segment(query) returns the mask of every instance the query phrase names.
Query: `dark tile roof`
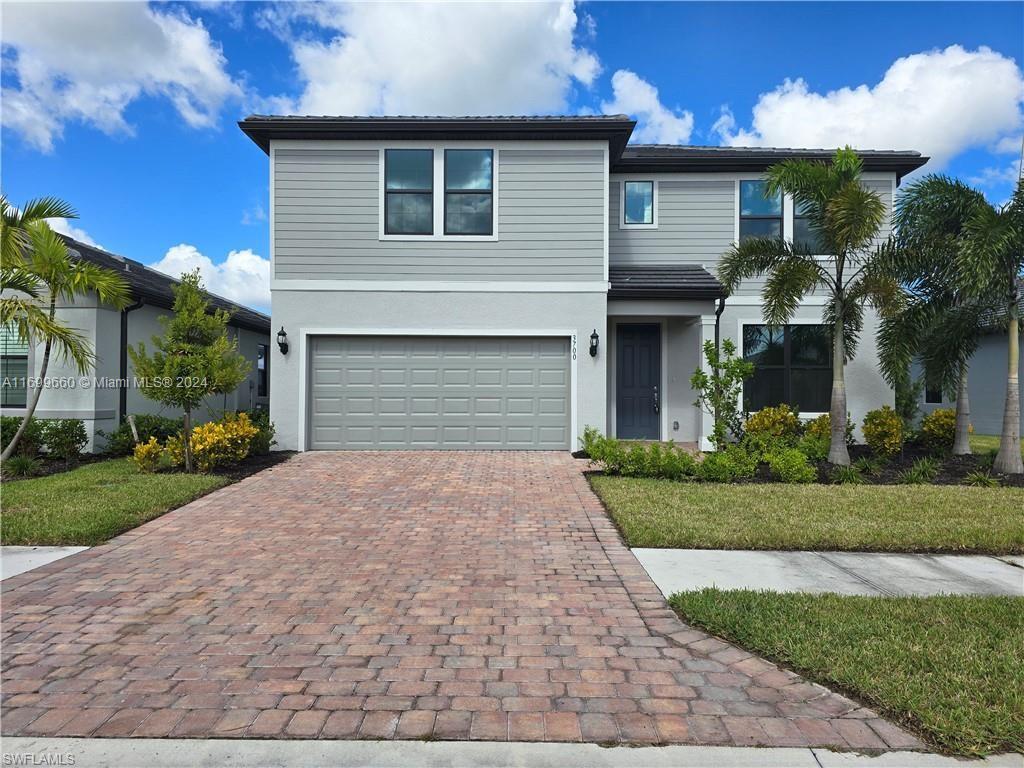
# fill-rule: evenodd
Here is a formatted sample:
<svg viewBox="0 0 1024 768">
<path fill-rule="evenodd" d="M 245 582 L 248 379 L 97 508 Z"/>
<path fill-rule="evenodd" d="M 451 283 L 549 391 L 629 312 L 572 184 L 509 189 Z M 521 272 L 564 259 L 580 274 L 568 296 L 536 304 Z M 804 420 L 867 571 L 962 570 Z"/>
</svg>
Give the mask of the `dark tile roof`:
<svg viewBox="0 0 1024 768">
<path fill-rule="evenodd" d="M 129 285 L 133 299 L 153 306 L 169 309 L 173 307 L 174 296 L 173 289 L 180 281 L 170 277 L 141 263 L 80 242 L 72 238 L 62 235 L 72 256 L 117 272 Z M 211 293 L 207 292 L 211 307 L 231 312 L 231 325 L 266 334 L 270 334 L 271 320 L 269 316 Z"/>
<path fill-rule="evenodd" d="M 690 264 L 650 266 L 612 266 L 609 270 L 610 289 L 608 299 L 652 298 L 671 299 L 716 299 L 725 295 L 725 290 L 719 281 L 701 266 Z"/>
<path fill-rule="evenodd" d="M 609 141 L 611 151 L 616 156 L 623 150 L 636 123 L 625 115 L 532 116 L 301 116 L 251 115 L 237 124 L 243 132 L 268 154 L 270 139 L 398 139 L 407 138 L 464 139 L 594 139 Z"/>
</svg>

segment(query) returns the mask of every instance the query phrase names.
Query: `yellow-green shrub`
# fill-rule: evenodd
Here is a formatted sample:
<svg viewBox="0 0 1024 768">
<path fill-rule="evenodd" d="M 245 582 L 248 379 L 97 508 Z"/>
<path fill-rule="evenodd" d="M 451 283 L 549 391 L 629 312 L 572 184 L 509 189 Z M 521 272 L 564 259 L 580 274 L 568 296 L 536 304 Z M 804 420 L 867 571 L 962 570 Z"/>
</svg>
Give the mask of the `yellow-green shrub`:
<svg viewBox="0 0 1024 768">
<path fill-rule="evenodd" d="M 797 416 L 788 405 L 783 404 L 772 407 L 766 407 L 750 415 L 745 424 L 745 430 L 748 434 L 760 437 L 787 438 L 796 437 L 800 422 Z"/>
<path fill-rule="evenodd" d="M 925 445 L 931 452 L 939 454 L 949 453 L 952 449 L 955 440 L 956 420 L 956 413 L 954 409 L 941 408 L 933 411 L 923 418 L 921 424 L 921 436 Z M 969 431 L 973 432 L 973 427 L 968 426 Z"/>
<path fill-rule="evenodd" d="M 229 414 L 222 419 L 197 426 L 192 430 L 191 437 L 192 456 L 198 470 L 205 472 L 222 465 L 243 460 L 248 456 L 252 441 L 259 431 L 251 422 L 245 412 L 237 415 Z M 173 463 L 177 466 L 184 464 L 184 443 L 180 437 L 173 437 L 168 439 L 166 447 Z"/>
<path fill-rule="evenodd" d="M 155 437 L 151 437 L 146 443 L 139 443 L 134 447 L 132 459 L 141 472 L 146 473 L 150 473 L 155 472 L 159 465 L 160 460 L 164 450 Z"/>
<path fill-rule="evenodd" d="M 804 435 L 814 438 L 823 438 L 827 440 L 831 440 L 831 425 L 830 414 L 824 413 L 814 419 L 809 421 L 805 425 Z"/>
<path fill-rule="evenodd" d="M 866 444 L 878 456 L 890 457 L 900 452 L 903 444 L 903 422 L 898 413 L 889 406 L 883 406 L 882 408 L 870 411 L 864 417 L 862 428 Z"/>
</svg>

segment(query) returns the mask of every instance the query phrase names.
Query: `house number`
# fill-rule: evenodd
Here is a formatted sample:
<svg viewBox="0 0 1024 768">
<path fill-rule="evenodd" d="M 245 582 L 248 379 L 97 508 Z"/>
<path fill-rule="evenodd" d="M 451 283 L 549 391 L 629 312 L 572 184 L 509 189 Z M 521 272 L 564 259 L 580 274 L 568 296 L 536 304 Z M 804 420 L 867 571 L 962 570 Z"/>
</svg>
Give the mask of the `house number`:
<svg viewBox="0 0 1024 768">
<path fill-rule="evenodd" d="M 576 361 L 577 357 L 577 337 L 575 333 L 571 337 L 571 350 L 572 360 Z"/>
</svg>

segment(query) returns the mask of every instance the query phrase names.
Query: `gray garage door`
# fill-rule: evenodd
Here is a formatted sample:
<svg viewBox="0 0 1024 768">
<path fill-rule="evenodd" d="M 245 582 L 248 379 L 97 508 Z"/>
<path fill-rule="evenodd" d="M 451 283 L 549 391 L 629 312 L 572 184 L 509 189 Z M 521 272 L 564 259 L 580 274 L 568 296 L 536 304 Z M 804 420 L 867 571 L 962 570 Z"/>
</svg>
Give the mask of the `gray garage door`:
<svg viewBox="0 0 1024 768">
<path fill-rule="evenodd" d="M 570 359 L 568 338 L 436 337 L 331 337 L 312 338 L 309 443 L 311 449 L 411 448 L 416 449 L 568 449 L 570 445 Z"/>
</svg>

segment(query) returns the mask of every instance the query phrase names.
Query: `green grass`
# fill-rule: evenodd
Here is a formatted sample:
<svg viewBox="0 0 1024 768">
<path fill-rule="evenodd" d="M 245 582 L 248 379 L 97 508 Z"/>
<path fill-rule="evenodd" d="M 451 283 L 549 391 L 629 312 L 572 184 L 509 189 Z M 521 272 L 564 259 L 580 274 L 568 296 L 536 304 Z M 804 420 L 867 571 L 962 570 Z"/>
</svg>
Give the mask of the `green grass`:
<svg viewBox="0 0 1024 768">
<path fill-rule="evenodd" d="M 128 459 L 115 459 L 86 465 L 71 471 L 40 478 L 2 483 L 2 513 L 0 517 L 0 540 L 5 545 L 96 545 L 228 483 L 228 479 L 220 476 L 182 473 L 141 474 Z"/>
<path fill-rule="evenodd" d="M 1000 444 L 1000 435 L 981 435 L 973 434 L 969 439 L 972 451 L 976 454 L 980 455 L 992 451 L 998 451 Z M 1024 456 L 1024 445 L 1022 445 L 1022 456 Z"/>
<path fill-rule="evenodd" d="M 1024 552 L 1024 489 L 956 486 L 793 485 L 771 484 L 712 484 L 594 475 L 590 481 L 631 547 L 734 549 L 813 549 L 850 551 L 971 552 L 1000 554 Z"/>
<path fill-rule="evenodd" d="M 944 751 L 967 755 L 1024 750 L 1024 598 L 955 596 L 893 598 L 708 590 L 673 595 L 671 605 L 689 622 L 802 673 L 814 681 L 849 692 L 888 718 L 907 726 Z"/>
</svg>

